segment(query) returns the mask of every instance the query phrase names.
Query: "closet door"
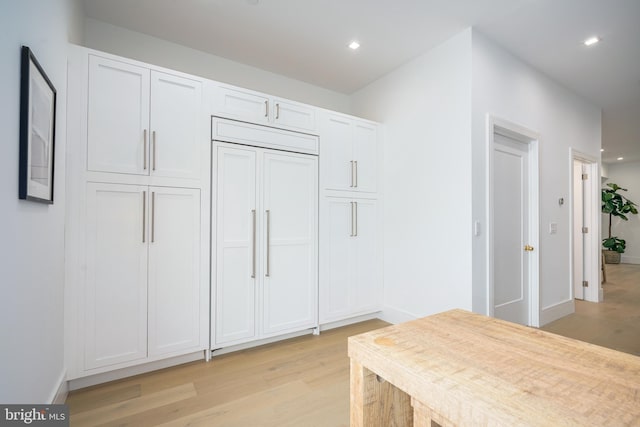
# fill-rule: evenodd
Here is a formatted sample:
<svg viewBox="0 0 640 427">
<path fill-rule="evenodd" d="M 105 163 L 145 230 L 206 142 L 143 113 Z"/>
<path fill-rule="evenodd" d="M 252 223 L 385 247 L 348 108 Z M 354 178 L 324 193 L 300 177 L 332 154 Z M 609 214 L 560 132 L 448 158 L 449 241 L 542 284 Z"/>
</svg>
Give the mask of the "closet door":
<svg viewBox="0 0 640 427">
<path fill-rule="evenodd" d="M 151 119 L 150 152 L 150 169 L 152 175 L 167 177 L 200 179 L 200 145 L 202 136 L 199 131 L 201 116 L 202 91 L 200 82 L 156 71 L 151 71 Z"/>
<path fill-rule="evenodd" d="M 324 180 L 323 187 L 327 189 L 338 190 L 355 190 L 354 186 L 355 182 L 355 169 L 353 153 L 353 136 L 352 121 L 342 117 L 329 115 L 323 125 L 320 147 L 323 163 L 323 174 Z"/>
<path fill-rule="evenodd" d="M 356 121 L 353 129 L 354 153 L 355 164 L 354 165 L 354 190 L 362 192 L 376 193 L 377 189 L 377 181 L 378 177 L 377 168 L 377 127 Z"/>
<path fill-rule="evenodd" d="M 149 355 L 159 355 L 178 352 L 189 349 L 199 349 L 200 335 L 200 190 L 158 187 L 150 187 L 149 236 Z"/>
<path fill-rule="evenodd" d="M 262 326 L 264 335 L 276 334 L 316 326 L 317 288 L 317 158 L 310 156 L 270 152 L 264 152 L 262 173 L 263 179 L 263 199 L 262 206 L 264 250 L 262 278 L 263 278 L 263 317 Z"/>
<path fill-rule="evenodd" d="M 350 305 L 351 314 L 361 314 L 378 310 L 380 297 L 380 279 L 378 267 L 381 259 L 378 253 L 377 208 L 377 200 L 354 199 L 354 236 L 352 240 L 354 247 L 354 253 L 352 262 L 353 274 L 353 281 L 351 286 Z"/>
<path fill-rule="evenodd" d="M 147 284 L 148 198 L 147 187 L 131 185 L 88 183 L 87 188 L 87 232 L 86 251 L 87 263 L 84 314 L 85 369 L 97 368 L 144 358 L 147 354 Z"/>
<path fill-rule="evenodd" d="M 215 306 L 215 334 L 214 341 L 215 345 L 239 343 L 249 341 L 255 337 L 256 285 L 259 273 L 258 246 L 258 222 L 256 180 L 256 151 L 249 148 L 234 148 L 220 145 L 217 150 L 217 193 L 215 222 L 216 236 L 216 258 L 215 269 L 216 279 L 214 308 Z"/>
<path fill-rule="evenodd" d="M 145 175 L 149 173 L 148 155 L 149 143 L 149 89 L 150 73 L 148 69 L 91 55 L 89 59 L 88 118 L 88 170 L 95 171 Z"/>
</svg>

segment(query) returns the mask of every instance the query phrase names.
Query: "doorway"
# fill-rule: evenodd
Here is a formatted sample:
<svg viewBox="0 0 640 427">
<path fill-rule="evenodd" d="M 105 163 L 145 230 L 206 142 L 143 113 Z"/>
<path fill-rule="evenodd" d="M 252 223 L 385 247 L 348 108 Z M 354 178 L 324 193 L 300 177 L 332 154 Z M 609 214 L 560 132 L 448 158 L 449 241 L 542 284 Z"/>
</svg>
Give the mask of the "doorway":
<svg viewBox="0 0 640 427">
<path fill-rule="evenodd" d="M 572 149 L 571 153 L 572 171 L 572 195 L 571 212 L 572 225 L 571 229 L 572 253 L 572 267 L 571 271 L 573 298 L 594 302 L 602 301 L 602 290 L 599 279 L 601 266 L 599 228 L 600 209 L 598 164 L 596 160 L 584 154 Z"/>
<path fill-rule="evenodd" d="M 509 122 L 489 116 L 488 136 L 489 140 L 489 261 L 488 265 L 489 279 L 488 311 L 492 316 L 524 325 L 539 326 L 538 239 L 538 138 L 536 133 Z"/>
</svg>

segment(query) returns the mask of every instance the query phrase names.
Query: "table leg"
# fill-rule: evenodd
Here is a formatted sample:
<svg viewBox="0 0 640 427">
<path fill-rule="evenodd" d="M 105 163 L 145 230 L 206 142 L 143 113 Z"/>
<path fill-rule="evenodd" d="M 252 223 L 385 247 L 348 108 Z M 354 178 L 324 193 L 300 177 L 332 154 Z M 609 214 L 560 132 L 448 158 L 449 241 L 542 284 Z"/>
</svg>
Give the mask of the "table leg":
<svg viewBox="0 0 640 427">
<path fill-rule="evenodd" d="M 350 391 L 350 427 L 401 427 L 413 425 L 413 411 L 410 396 L 387 381 L 382 379 L 359 363 L 351 359 Z"/>
<path fill-rule="evenodd" d="M 413 427 L 452 427 L 455 425 L 436 413 L 427 406 L 414 399 L 411 399 L 411 403 L 413 407 L 414 421 Z"/>
</svg>

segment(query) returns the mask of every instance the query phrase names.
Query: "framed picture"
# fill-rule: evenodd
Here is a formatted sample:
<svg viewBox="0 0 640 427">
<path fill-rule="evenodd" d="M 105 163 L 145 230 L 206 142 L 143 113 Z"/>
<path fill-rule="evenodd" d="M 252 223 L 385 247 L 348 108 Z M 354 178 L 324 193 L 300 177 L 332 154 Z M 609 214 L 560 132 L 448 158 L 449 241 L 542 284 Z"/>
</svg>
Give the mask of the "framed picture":
<svg viewBox="0 0 640 427">
<path fill-rule="evenodd" d="M 50 204 L 53 204 L 54 175 L 56 90 L 30 49 L 22 45 L 21 58 L 20 122 L 19 198 Z"/>
</svg>

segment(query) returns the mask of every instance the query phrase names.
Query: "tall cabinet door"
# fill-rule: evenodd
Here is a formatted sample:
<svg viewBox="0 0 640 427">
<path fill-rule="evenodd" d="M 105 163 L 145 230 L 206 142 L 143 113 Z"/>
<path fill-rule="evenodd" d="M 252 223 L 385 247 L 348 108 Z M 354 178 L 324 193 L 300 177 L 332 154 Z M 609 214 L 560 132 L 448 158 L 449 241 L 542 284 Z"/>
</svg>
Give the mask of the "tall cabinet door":
<svg viewBox="0 0 640 427">
<path fill-rule="evenodd" d="M 256 282 L 259 272 L 257 223 L 256 160 L 256 151 L 251 149 L 225 147 L 217 148 L 216 223 L 216 285 L 213 305 L 215 309 L 215 334 L 213 342 L 217 345 L 249 341 L 255 336 Z"/>
<path fill-rule="evenodd" d="M 377 181 L 378 177 L 377 168 L 377 160 L 378 156 L 377 149 L 377 127 L 365 123 L 355 122 L 353 130 L 354 134 L 353 138 L 354 144 L 354 158 L 356 162 L 354 166 L 354 189 L 358 191 L 375 193 L 377 190 Z"/>
<path fill-rule="evenodd" d="M 352 265 L 354 270 L 350 299 L 351 312 L 355 314 L 369 312 L 379 309 L 380 291 L 380 283 L 379 264 L 380 262 L 377 225 L 377 201 L 366 199 L 354 199 L 354 236 L 352 240 L 354 247 Z"/>
<path fill-rule="evenodd" d="M 200 342 L 200 190 L 157 187 L 149 187 L 149 194 L 149 300 L 149 352 L 151 356 L 166 354 L 197 347 Z"/>
<path fill-rule="evenodd" d="M 85 369 L 97 368 L 144 358 L 147 354 L 147 285 L 148 197 L 146 187 L 131 185 L 87 183 L 87 242 L 86 251 L 87 263 L 84 313 Z"/>
<path fill-rule="evenodd" d="M 151 71 L 151 124 L 150 147 L 150 167 L 152 175 L 168 177 L 200 179 L 200 141 L 202 136 L 199 130 L 201 117 L 202 90 L 200 82 L 156 71 Z"/>
<path fill-rule="evenodd" d="M 263 261 L 263 334 L 269 335 L 312 326 L 316 324 L 317 261 L 317 158 L 303 155 L 265 152 L 263 156 L 263 233 L 265 255 Z"/>
<path fill-rule="evenodd" d="M 339 190 L 354 190 L 354 176 L 352 131 L 351 120 L 338 116 L 331 115 L 326 120 L 323 125 L 321 145 L 321 155 L 323 160 L 324 176 L 324 188 Z"/>
<path fill-rule="evenodd" d="M 91 55 L 89 55 L 88 126 L 87 130 L 88 146 L 88 167 L 89 171 L 111 172 L 131 174 L 148 174 L 149 87 L 150 71 L 144 68 Z"/>
</svg>

